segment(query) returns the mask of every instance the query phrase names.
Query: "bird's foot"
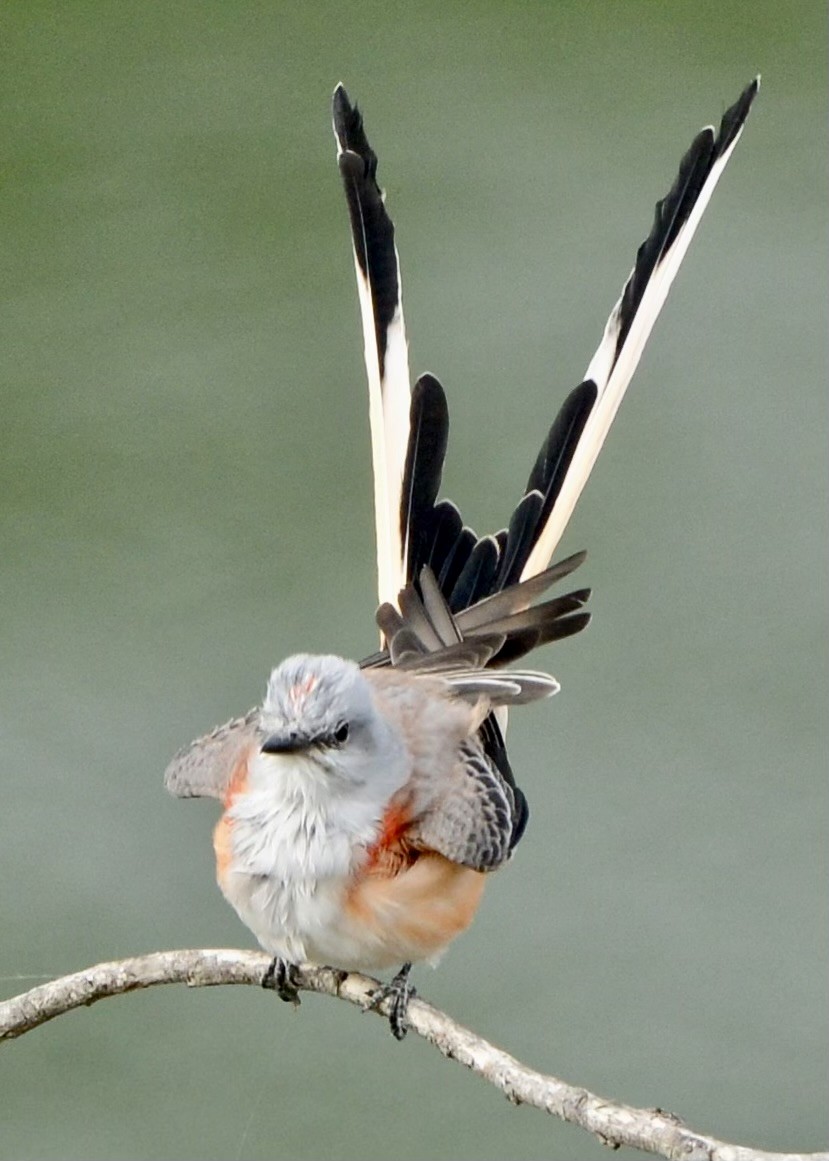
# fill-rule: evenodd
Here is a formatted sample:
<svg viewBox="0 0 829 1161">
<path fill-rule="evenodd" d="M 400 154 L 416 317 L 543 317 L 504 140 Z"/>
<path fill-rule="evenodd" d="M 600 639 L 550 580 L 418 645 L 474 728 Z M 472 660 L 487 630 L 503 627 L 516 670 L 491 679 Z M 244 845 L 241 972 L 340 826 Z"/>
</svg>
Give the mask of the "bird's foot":
<svg viewBox="0 0 829 1161">
<path fill-rule="evenodd" d="M 269 965 L 261 981 L 262 987 L 267 989 L 274 990 L 283 1001 L 292 1003 L 298 1007 L 300 1003 L 298 981 L 298 965 L 276 956 Z"/>
<path fill-rule="evenodd" d="M 377 1010 L 385 1000 L 390 1000 L 388 1018 L 392 1034 L 398 1040 L 402 1040 L 406 1035 L 408 1027 L 406 1020 L 409 1002 L 416 994 L 416 988 L 409 983 L 408 977 L 412 967 L 412 963 L 406 963 L 390 982 L 372 991 L 364 1007 L 364 1011 Z"/>
</svg>

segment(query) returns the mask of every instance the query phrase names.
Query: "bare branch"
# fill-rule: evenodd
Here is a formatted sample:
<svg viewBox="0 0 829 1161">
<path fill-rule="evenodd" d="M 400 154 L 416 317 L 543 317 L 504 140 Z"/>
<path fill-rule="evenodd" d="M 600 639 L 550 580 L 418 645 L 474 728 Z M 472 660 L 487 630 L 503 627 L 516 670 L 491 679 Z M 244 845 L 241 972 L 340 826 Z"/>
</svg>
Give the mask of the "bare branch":
<svg viewBox="0 0 829 1161">
<path fill-rule="evenodd" d="M 450 1059 L 456 1060 L 502 1091 L 510 1102 L 534 1106 L 593 1133 L 606 1145 L 629 1147 L 681 1161 L 829 1161 L 829 1153 L 772 1153 L 726 1143 L 689 1130 L 676 1116 L 658 1109 L 641 1109 L 606 1100 L 586 1090 L 532 1070 L 417 997 L 411 1001 L 407 1015 L 410 1028 Z M 181 983 L 194 987 L 239 984 L 260 986 L 271 959 L 260 952 L 229 950 L 177 950 L 100 964 L 52 981 L 0 1003 L 0 1040 L 11 1040 L 68 1011 L 106 997 L 162 984 Z M 359 974 L 342 975 L 330 969 L 305 965 L 300 968 L 296 979 L 300 989 L 336 997 L 363 1008 L 379 982 Z"/>
</svg>

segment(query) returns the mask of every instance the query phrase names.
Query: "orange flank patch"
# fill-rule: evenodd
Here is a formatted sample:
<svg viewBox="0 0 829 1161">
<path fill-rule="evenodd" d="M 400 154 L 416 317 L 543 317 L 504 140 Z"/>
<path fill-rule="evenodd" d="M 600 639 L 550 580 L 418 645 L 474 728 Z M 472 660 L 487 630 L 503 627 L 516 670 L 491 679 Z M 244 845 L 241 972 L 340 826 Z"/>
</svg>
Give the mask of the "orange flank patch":
<svg viewBox="0 0 829 1161">
<path fill-rule="evenodd" d="M 237 795 L 244 792 L 247 786 L 248 772 L 247 764 L 248 755 L 244 754 L 237 763 L 229 780 L 223 799 L 225 809 L 214 830 L 213 841 L 217 870 L 217 879 L 221 883 L 229 868 L 232 857 L 231 837 L 232 821 L 229 817 L 228 811 Z"/>
<path fill-rule="evenodd" d="M 413 852 L 414 860 L 388 875 L 377 871 L 362 875 L 353 883 L 345 901 L 345 909 L 352 924 L 366 934 L 366 942 L 374 945 L 378 962 L 394 963 L 431 958 L 443 951 L 449 942 L 469 926 L 481 900 L 485 882 L 485 874 L 451 862 L 435 852 Z"/>
<path fill-rule="evenodd" d="M 352 925 L 363 932 L 367 943 L 374 946 L 380 959 L 390 963 L 430 958 L 438 954 L 471 923 L 481 899 L 485 881 L 484 874 L 452 862 L 436 852 L 416 849 L 409 844 L 407 833 L 412 821 L 409 804 L 403 799 L 390 803 L 383 819 L 380 836 L 368 850 L 368 859 L 353 881 L 345 899 L 345 911 Z"/>
<path fill-rule="evenodd" d="M 367 862 L 362 870 L 362 874 L 392 876 L 413 863 L 419 854 L 406 843 L 405 833 L 412 821 L 407 805 L 393 800 L 388 807 L 382 821 L 380 836 L 367 850 Z"/>
</svg>

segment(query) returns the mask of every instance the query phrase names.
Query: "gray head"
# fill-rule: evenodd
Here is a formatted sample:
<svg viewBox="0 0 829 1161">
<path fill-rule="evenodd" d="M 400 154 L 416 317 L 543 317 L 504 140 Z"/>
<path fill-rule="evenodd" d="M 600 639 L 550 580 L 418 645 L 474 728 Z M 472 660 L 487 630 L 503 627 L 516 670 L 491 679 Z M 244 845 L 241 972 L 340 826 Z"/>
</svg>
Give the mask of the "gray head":
<svg viewBox="0 0 829 1161">
<path fill-rule="evenodd" d="M 318 765 L 354 782 L 362 782 L 372 777 L 372 766 L 380 760 L 386 767 L 392 765 L 400 747 L 396 734 L 376 708 L 369 685 L 356 663 L 333 655 L 298 654 L 287 659 L 271 672 L 260 716 L 260 726 L 266 737 L 260 749 L 267 755 L 305 755 Z"/>
</svg>

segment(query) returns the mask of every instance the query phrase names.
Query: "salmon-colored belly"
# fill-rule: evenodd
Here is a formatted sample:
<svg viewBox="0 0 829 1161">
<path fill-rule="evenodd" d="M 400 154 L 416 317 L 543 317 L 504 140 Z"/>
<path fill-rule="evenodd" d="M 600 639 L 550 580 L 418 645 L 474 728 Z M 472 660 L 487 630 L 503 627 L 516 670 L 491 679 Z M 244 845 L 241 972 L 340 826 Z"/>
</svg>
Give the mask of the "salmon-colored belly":
<svg viewBox="0 0 829 1161">
<path fill-rule="evenodd" d="M 454 938 L 470 925 L 480 903 L 485 881 L 485 874 L 451 862 L 438 853 L 422 853 L 410 866 L 391 877 L 371 873 L 356 880 L 345 895 L 343 921 L 350 941 L 360 942 L 370 957 L 361 966 L 382 968 L 412 961 L 436 959 Z"/>
<path fill-rule="evenodd" d="M 219 887 L 266 950 L 291 960 L 302 960 L 355 970 L 379 970 L 411 961 L 436 960 L 451 941 L 470 925 L 480 903 L 486 875 L 454 863 L 435 852 L 404 851 L 395 845 L 374 852 L 367 865 L 350 878 L 287 881 L 249 874 L 238 865 L 233 848 L 233 823 L 225 812 L 213 832 Z"/>
</svg>

